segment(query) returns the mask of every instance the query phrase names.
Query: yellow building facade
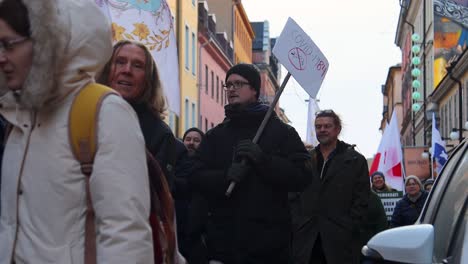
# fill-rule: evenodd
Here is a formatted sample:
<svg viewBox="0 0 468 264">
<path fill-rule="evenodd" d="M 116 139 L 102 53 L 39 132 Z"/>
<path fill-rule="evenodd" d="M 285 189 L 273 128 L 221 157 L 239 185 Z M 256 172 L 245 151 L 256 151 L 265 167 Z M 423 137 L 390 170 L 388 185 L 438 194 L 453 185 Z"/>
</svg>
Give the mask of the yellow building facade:
<svg viewBox="0 0 468 264">
<path fill-rule="evenodd" d="M 168 122 L 177 137 L 181 138 L 184 132 L 189 128 L 198 126 L 198 102 L 199 102 L 197 86 L 198 62 L 198 51 L 197 46 L 198 40 L 197 36 L 198 12 L 198 0 L 168 0 L 167 2 L 171 9 L 172 14 L 174 18 L 174 24 L 176 28 L 176 35 L 178 46 L 179 76 L 181 103 L 180 116 L 177 117 L 174 113 L 170 113 Z"/>
<path fill-rule="evenodd" d="M 234 65 L 241 62 L 246 63 L 252 63 L 252 41 L 254 37 L 254 32 L 246 13 L 241 2 L 239 0 L 234 6 L 234 18 L 233 20 L 235 29 L 233 33 L 234 47 Z"/>
</svg>

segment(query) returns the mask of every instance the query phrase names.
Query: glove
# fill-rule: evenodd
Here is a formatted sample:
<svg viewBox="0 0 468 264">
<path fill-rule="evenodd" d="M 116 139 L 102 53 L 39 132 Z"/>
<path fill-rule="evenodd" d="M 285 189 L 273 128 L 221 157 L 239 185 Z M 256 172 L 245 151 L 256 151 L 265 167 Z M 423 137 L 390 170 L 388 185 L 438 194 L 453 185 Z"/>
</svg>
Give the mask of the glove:
<svg viewBox="0 0 468 264">
<path fill-rule="evenodd" d="M 266 156 L 262 150 L 258 145 L 254 143 L 250 140 L 242 140 L 238 142 L 236 149 L 236 158 L 242 157 L 246 158 L 254 164 L 257 165 L 263 164 L 266 160 Z"/>
<path fill-rule="evenodd" d="M 240 182 L 250 173 L 250 166 L 241 162 L 233 162 L 230 168 L 228 169 L 227 176 L 228 181 L 233 182 L 239 183 Z"/>
</svg>

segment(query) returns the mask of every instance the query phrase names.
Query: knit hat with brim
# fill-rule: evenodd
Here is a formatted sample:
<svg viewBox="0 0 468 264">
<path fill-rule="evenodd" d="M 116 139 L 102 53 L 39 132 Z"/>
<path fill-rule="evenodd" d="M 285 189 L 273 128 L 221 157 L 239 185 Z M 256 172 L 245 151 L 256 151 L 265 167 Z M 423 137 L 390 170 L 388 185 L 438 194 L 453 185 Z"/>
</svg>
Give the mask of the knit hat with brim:
<svg viewBox="0 0 468 264">
<path fill-rule="evenodd" d="M 385 177 L 383 173 L 379 171 L 374 171 L 376 172 L 372 173 L 371 177 L 371 181 L 373 180 L 374 176 L 378 176 L 382 177 L 384 182 L 385 182 Z"/>
<path fill-rule="evenodd" d="M 424 189 L 422 184 L 420 180 L 417 176 L 413 175 L 409 175 L 411 176 L 407 176 L 405 179 L 405 187 L 410 179 L 411 179 L 415 180 L 418 185 L 419 185 L 421 190 L 423 190 Z"/>
</svg>

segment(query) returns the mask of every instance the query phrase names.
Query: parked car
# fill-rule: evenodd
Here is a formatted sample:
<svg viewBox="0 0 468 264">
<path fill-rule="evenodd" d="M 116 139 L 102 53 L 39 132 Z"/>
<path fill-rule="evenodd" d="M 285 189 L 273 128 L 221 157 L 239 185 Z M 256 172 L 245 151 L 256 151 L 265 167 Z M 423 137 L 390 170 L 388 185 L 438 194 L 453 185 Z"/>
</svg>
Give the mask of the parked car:
<svg viewBox="0 0 468 264">
<path fill-rule="evenodd" d="M 363 247 L 362 252 L 370 263 L 468 263 L 468 230 L 467 226 L 468 184 L 468 137 L 454 149 L 440 174 L 436 180 L 419 218 L 414 225 L 390 229 L 377 234 L 368 241 L 367 245 Z"/>
</svg>

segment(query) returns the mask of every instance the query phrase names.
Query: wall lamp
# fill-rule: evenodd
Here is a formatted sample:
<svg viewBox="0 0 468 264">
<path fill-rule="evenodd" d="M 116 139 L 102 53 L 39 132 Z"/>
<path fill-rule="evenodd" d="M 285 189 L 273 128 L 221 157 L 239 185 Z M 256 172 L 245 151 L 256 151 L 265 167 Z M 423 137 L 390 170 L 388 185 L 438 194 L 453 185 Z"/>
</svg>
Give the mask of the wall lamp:
<svg viewBox="0 0 468 264">
<path fill-rule="evenodd" d="M 463 139 L 463 134 L 460 138 L 460 131 L 468 131 L 468 120 L 465 124 L 465 128 L 459 129 L 454 127 L 449 135 L 449 136 L 451 140 L 458 140 L 462 141 Z"/>
</svg>

